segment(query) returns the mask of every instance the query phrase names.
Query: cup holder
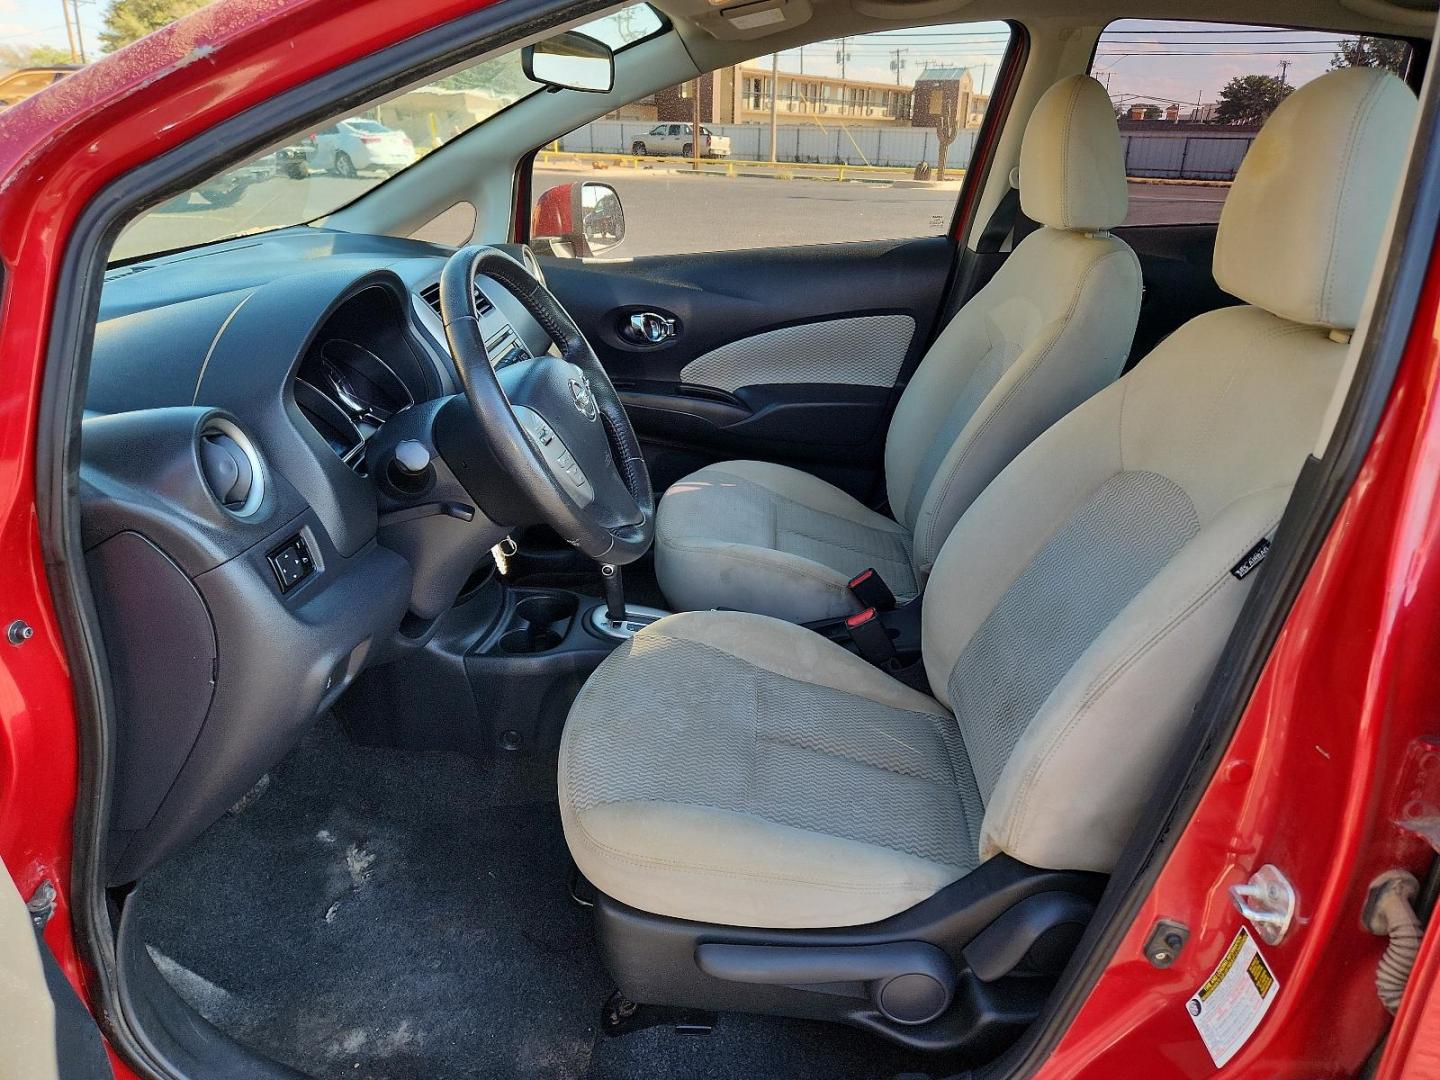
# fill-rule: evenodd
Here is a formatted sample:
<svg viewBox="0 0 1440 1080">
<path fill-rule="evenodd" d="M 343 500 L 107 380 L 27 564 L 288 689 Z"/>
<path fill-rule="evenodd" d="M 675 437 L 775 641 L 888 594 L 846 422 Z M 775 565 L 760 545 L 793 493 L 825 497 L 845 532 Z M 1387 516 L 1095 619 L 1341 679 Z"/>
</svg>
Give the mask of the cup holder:
<svg viewBox="0 0 1440 1080">
<path fill-rule="evenodd" d="M 561 634 L 548 628 L 538 630 L 529 626 L 509 631 L 500 638 L 499 645 L 500 651 L 513 655 L 545 652 L 558 646 L 563 639 Z"/>
<path fill-rule="evenodd" d="M 556 593 L 530 596 L 518 602 L 511 616 L 510 627 L 500 638 L 495 647 L 497 651 L 511 655 L 538 654 L 557 648 L 563 641 L 571 620 L 578 611 L 579 598 L 573 594 Z"/>
<path fill-rule="evenodd" d="M 527 597 L 515 607 L 514 618 L 529 624 L 551 624 L 562 621 L 574 615 L 578 609 L 578 597 L 572 594 L 556 594 Z"/>
</svg>

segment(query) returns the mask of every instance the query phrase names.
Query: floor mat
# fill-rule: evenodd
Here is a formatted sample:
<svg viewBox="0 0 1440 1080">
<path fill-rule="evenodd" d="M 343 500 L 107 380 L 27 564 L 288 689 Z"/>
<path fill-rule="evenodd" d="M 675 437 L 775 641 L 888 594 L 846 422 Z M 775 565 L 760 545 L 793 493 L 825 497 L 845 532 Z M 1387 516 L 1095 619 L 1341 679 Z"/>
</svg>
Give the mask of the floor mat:
<svg viewBox="0 0 1440 1080">
<path fill-rule="evenodd" d="M 203 1015 L 241 1043 L 322 1080 L 467 1080 L 492 1077 L 621 1079 L 649 1077 L 881 1077 L 907 1067 L 897 1052 L 862 1034 L 829 1025 L 725 1015 L 710 1036 L 684 1036 L 662 1027 L 610 1039 L 596 1033 L 599 1008 L 612 988 L 600 964 L 588 912 L 572 904 L 567 889 L 569 863 L 554 799 L 553 761 L 506 757 L 487 765 L 459 755 L 358 748 L 327 719 L 274 771 L 260 790 L 145 879 L 129 900 L 143 938 L 168 981 Z"/>
</svg>

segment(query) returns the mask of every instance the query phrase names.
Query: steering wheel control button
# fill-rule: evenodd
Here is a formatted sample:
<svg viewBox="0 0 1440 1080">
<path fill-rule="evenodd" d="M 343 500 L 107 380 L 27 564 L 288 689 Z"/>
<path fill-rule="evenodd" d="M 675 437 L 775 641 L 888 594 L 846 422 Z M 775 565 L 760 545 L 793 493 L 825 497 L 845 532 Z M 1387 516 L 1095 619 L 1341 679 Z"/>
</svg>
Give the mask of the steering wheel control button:
<svg viewBox="0 0 1440 1080">
<path fill-rule="evenodd" d="M 267 558 L 282 593 L 288 592 L 311 574 L 314 570 L 313 560 L 303 537 L 296 535 L 268 554 Z"/>
<path fill-rule="evenodd" d="M 594 492 L 585 474 L 560 437 L 539 414 L 524 406 L 516 406 L 513 411 L 522 428 L 530 437 L 554 476 L 582 508 L 594 501 Z M 571 379 L 572 387 L 578 380 Z"/>
</svg>

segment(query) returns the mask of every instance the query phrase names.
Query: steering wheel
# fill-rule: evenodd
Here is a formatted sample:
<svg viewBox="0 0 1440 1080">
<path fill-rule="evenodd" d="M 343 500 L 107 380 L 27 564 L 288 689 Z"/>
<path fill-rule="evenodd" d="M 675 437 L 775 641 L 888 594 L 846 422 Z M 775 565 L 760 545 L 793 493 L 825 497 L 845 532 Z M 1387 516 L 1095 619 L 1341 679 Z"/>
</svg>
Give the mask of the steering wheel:
<svg viewBox="0 0 1440 1080">
<path fill-rule="evenodd" d="M 491 454 L 541 518 L 586 555 L 603 563 L 626 564 L 642 556 L 653 540 L 655 502 L 649 475 L 633 427 L 609 378 L 586 339 L 557 299 L 521 263 L 497 248 L 473 244 L 457 251 L 446 263 L 440 281 L 440 303 L 448 344 L 462 388 Z M 545 354 L 508 366 L 498 374 L 490 362 L 475 305 L 475 277 L 480 274 L 500 284 L 533 316 L 562 355 Z"/>
</svg>

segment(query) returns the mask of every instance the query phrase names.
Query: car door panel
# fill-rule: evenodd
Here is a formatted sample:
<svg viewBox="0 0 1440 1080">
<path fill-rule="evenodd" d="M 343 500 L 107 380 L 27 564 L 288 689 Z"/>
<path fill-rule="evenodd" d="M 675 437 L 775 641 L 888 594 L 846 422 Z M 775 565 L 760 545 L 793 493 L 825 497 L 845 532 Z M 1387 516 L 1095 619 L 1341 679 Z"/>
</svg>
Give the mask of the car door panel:
<svg viewBox="0 0 1440 1080">
<path fill-rule="evenodd" d="M 753 457 L 803 468 L 860 495 L 873 490 L 896 388 L 923 353 L 951 267 L 953 246 L 946 237 L 642 258 L 626 261 L 544 259 L 548 284 L 584 330 L 628 407 L 661 487 L 693 467 L 724 458 Z M 632 315 L 670 319 L 674 335 L 653 344 L 630 333 Z"/>
</svg>

